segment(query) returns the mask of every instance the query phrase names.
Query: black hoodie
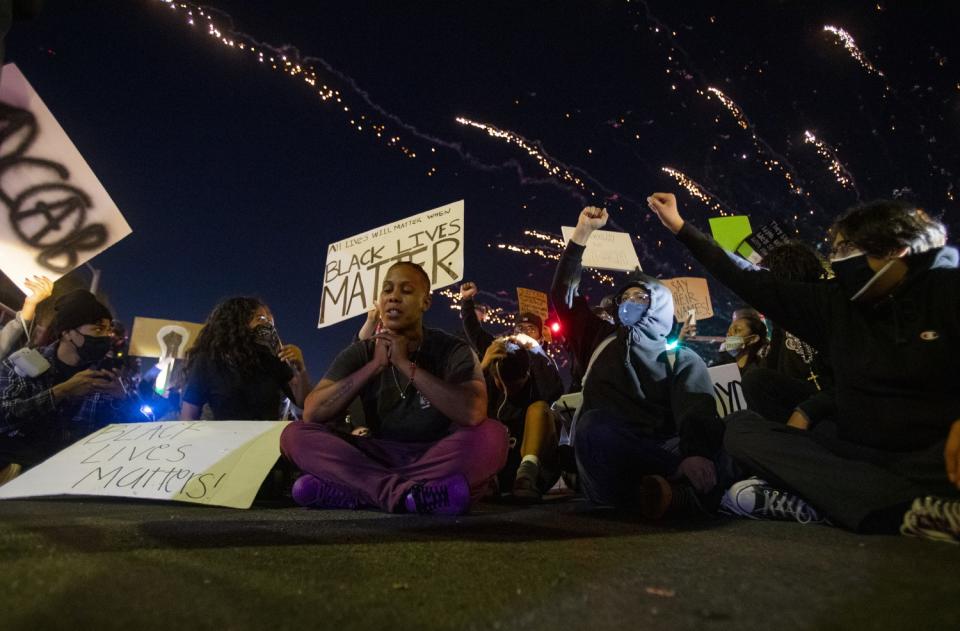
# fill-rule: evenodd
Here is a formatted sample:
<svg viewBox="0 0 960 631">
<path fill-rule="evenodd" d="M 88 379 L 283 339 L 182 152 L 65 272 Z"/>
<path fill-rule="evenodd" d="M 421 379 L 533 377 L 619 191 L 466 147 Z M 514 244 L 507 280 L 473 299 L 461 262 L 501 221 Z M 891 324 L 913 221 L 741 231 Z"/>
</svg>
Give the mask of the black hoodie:
<svg viewBox="0 0 960 631">
<path fill-rule="evenodd" d="M 837 282 L 800 283 L 777 280 L 769 272 L 749 268 L 687 222 L 676 236 L 715 278 L 739 295 L 742 299 L 814 347 L 827 349 L 835 377 L 838 435 L 848 441 L 893 452 L 921 450 L 945 439 L 951 424 L 960 417 L 960 395 L 955 372 L 960 349 L 960 274 L 957 249 L 945 247 L 908 257 L 909 273 L 891 295 L 874 303 L 852 303 Z"/>
<path fill-rule="evenodd" d="M 653 438 L 664 439 L 680 435 L 680 451 L 683 456 L 696 455 L 712 457 L 719 451 L 724 427 L 717 414 L 712 381 L 706 366 L 696 353 L 681 347 L 677 348 L 672 368 L 666 350 L 666 339 L 672 327 L 674 311 L 672 295 L 667 287 L 651 276 L 639 279 L 651 295 L 650 309 L 637 324 L 629 328 L 612 324 L 594 315 L 584 299 L 577 295 L 582 269 L 583 246 L 569 242 L 560 260 L 551 289 L 551 299 L 564 328 L 566 339 L 580 366 L 585 370 L 593 351 L 601 341 L 613 333 L 617 337 L 602 350 L 590 371 L 584 391 L 581 413 L 595 409 L 602 410 L 640 426 Z"/>
</svg>

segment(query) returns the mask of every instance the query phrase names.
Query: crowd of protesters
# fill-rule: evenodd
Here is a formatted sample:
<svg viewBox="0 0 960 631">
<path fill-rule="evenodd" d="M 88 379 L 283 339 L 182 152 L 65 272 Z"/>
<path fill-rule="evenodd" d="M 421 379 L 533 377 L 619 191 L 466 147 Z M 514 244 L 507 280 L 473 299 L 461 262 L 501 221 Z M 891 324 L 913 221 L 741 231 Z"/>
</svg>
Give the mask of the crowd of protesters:
<svg viewBox="0 0 960 631">
<path fill-rule="evenodd" d="M 647 200 L 652 212 L 712 277 L 742 298 L 721 346 L 740 370 L 747 409 L 720 418 L 706 362 L 683 341 L 693 323 L 677 323 L 671 291 L 656 278 L 633 272 L 607 299 L 592 305 L 580 291 L 583 255 L 593 232 L 607 225 L 606 209 L 585 207 L 559 261 L 549 294 L 571 359 L 573 384 L 565 390 L 557 365 L 543 349 L 543 318 L 520 312 L 512 330 L 490 330 L 474 282 L 460 286 L 462 335 L 424 326 L 432 300 L 430 279 L 419 265 L 402 260 L 385 271 L 378 299 L 354 341 L 339 353 L 318 383 L 312 383 L 299 347 L 281 342 L 270 309 L 256 298 L 234 297 L 217 304 L 188 355 L 177 419 L 292 420 L 279 439 L 286 466 L 298 473 L 289 489 L 294 503 L 311 508 L 374 508 L 389 512 L 461 514 L 486 496 L 536 503 L 562 480 L 596 504 L 631 511 L 643 519 L 708 518 L 724 515 L 832 524 L 859 532 L 895 532 L 951 541 L 960 541 L 960 396 L 950 368 L 960 354 L 960 274 L 957 249 L 947 246 L 945 226 L 915 206 L 899 201 L 879 201 L 852 208 L 829 228 L 829 260 L 801 242 L 781 243 L 757 265 L 727 251 L 682 218 L 672 193 L 654 193 Z M 21 311 L 0 332 L 0 484 L 107 423 L 126 421 L 141 391 L 105 362 L 114 346 L 116 322 L 91 292 L 77 290 L 58 297 L 44 343 L 36 343 L 31 328 L 37 306 L 53 292 L 49 279 L 34 277 Z"/>
</svg>

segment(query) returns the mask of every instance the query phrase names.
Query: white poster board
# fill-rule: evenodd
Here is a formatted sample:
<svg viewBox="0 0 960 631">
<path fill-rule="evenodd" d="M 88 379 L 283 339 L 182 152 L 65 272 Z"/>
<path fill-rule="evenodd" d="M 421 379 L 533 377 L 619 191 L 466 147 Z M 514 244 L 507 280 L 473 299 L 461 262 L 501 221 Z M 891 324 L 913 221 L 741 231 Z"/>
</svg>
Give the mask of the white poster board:
<svg viewBox="0 0 960 631">
<path fill-rule="evenodd" d="M 628 233 L 616 231 L 595 230 L 590 236 L 585 249 L 582 262 L 583 266 L 596 269 L 627 272 L 642 269 L 631 238 Z M 574 231 L 574 227 L 562 226 L 561 229 L 564 241 L 568 243 L 571 239 Z"/>
<path fill-rule="evenodd" d="M 392 264 L 399 261 L 411 261 L 421 265 L 430 277 L 432 290 L 453 284 L 463 279 L 464 201 L 460 200 L 359 234 L 329 245 L 325 267 L 318 328 L 329 326 L 357 315 L 364 314 L 376 303 L 383 275 Z"/>
<path fill-rule="evenodd" d="M 262 482 L 280 455 L 279 436 L 287 421 L 172 421 L 149 423 L 112 424 L 79 441 L 8 483 L 0 487 L 0 499 L 63 495 L 106 496 L 153 500 L 168 500 L 249 509 Z"/>
<path fill-rule="evenodd" d="M 718 413 L 722 418 L 733 412 L 747 409 L 747 404 L 743 393 L 740 370 L 736 363 L 731 363 L 708 368 L 713 383 Z"/>
<path fill-rule="evenodd" d="M 27 294 L 23 279 L 35 275 L 44 275 L 55 280 L 87 261 L 131 233 L 130 227 L 104 188 L 57 121 L 14 63 L 3 66 L 0 85 L 0 131 L 0 249 L 3 253 L 0 269 Z"/>
</svg>

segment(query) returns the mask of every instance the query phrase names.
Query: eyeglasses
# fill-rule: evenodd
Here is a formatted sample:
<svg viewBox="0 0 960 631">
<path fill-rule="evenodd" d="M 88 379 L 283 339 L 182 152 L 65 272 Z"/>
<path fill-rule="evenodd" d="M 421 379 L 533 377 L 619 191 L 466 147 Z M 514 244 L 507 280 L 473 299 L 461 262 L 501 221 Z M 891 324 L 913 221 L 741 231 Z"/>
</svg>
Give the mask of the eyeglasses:
<svg viewBox="0 0 960 631">
<path fill-rule="evenodd" d="M 637 289 L 638 290 L 629 291 L 625 292 L 620 298 L 618 302 L 620 304 L 627 302 L 642 304 L 646 303 L 649 304 L 651 300 L 650 294 L 646 291 Z"/>
</svg>

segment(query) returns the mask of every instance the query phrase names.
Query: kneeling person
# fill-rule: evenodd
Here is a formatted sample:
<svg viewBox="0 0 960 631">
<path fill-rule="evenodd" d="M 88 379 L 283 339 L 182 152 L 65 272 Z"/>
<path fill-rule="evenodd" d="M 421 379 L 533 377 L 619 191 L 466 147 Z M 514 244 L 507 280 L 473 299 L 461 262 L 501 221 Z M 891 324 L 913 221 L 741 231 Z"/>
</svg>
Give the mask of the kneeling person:
<svg viewBox="0 0 960 631">
<path fill-rule="evenodd" d="M 399 261 L 388 269 L 377 301 L 384 329 L 371 339 L 355 342 L 338 355 L 329 371 L 306 399 L 304 422 L 290 424 L 281 435 L 281 449 L 305 474 L 294 484 L 293 497 L 300 505 L 330 508 L 375 507 L 388 512 L 459 514 L 488 489 L 493 477 L 506 461 L 507 433 L 503 425 L 486 417 L 487 397 L 478 359 L 466 343 L 439 330 L 424 328 L 422 318 L 431 303 L 429 278 L 419 265 Z M 343 436 L 330 431 L 324 424 L 337 421 L 355 396 L 362 400 L 369 436 Z"/>
</svg>

